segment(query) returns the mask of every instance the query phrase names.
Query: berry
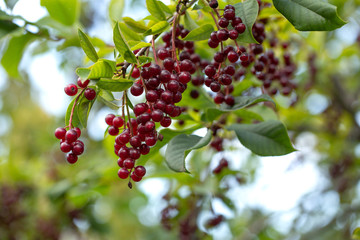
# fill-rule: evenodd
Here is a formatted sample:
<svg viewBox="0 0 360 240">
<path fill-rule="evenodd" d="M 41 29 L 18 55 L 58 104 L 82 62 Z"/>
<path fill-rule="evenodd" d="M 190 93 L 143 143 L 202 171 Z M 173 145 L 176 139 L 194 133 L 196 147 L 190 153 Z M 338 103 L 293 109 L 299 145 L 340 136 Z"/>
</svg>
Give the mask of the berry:
<svg viewBox="0 0 360 240">
<path fill-rule="evenodd" d="M 157 93 L 155 93 L 157 92 L 153 90 L 149 90 L 146 94 L 146 100 L 150 102 L 154 102 L 159 98 Z"/>
<path fill-rule="evenodd" d="M 225 41 L 229 38 L 229 34 L 227 30 L 225 29 L 219 29 L 221 30 L 217 31 L 217 38 L 221 41 Z"/>
<path fill-rule="evenodd" d="M 81 131 L 77 126 L 76 128 L 72 128 L 76 131 L 77 135 L 77 137 L 78 139 L 81 135 Z"/>
<path fill-rule="evenodd" d="M 190 96 L 195 99 L 199 97 L 199 92 L 197 90 L 194 89 L 190 92 Z"/>
<path fill-rule="evenodd" d="M 60 148 L 62 152 L 66 153 L 71 151 L 72 149 L 72 145 L 70 143 L 66 142 L 62 142 L 60 145 Z"/>
<path fill-rule="evenodd" d="M 119 129 L 113 126 L 110 126 L 108 129 L 108 133 L 113 136 L 115 136 L 119 134 Z"/>
<path fill-rule="evenodd" d="M 164 49 L 159 49 L 157 52 L 158 57 L 162 60 L 163 60 L 168 57 L 170 57 L 170 54 L 168 50 Z"/>
<path fill-rule="evenodd" d="M 140 84 L 134 83 L 130 89 L 131 94 L 134 96 L 140 96 L 143 92 L 143 88 Z"/>
<path fill-rule="evenodd" d="M 137 116 L 141 115 L 141 114 L 146 112 L 148 109 L 148 105 L 145 103 L 140 103 L 135 105 L 133 110 L 135 115 Z"/>
<path fill-rule="evenodd" d="M 131 137 L 130 141 L 129 141 L 131 145 L 131 146 L 136 147 L 140 147 L 141 143 L 141 140 L 139 136 L 134 136 L 132 137 Z"/>
<path fill-rule="evenodd" d="M 219 42 L 217 40 L 217 42 L 210 39 L 209 38 L 208 43 L 209 47 L 213 48 L 217 48 L 219 46 Z"/>
<path fill-rule="evenodd" d="M 84 151 L 84 146 L 80 144 L 76 144 L 74 145 L 72 150 L 73 154 L 77 155 L 81 155 Z"/>
<path fill-rule="evenodd" d="M 133 159 L 129 158 L 128 158 L 124 160 L 123 163 L 124 168 L 128 169 L 132 169 L 134 167 L 135 163 L 135 161 Z"/>
<path fill-rule="evenodd" d="M 221 85 L 216 81 L 212 82 L 210 85 L 210 89 L 214 92 L 219 92 L 221 88 Z"/>
<path fill-rule="evenodd" d="M 162 83 L 166 83 L 170 81 L 171 77 L 171 73 L 167 70 L 162 70 L 159 76 L 159 78 Z"/>
<path fill-rule="evenodd" d="M 225 18 L 220 18 L 218 22 L 218 25 L 223 28 L 226 28 L 229 24 L 229 20 Z"/>
<path fill-rule="evenodd" d="M 63 139 L 65 138 L 66 130 L 65 128 L 60 128 L 60 127 L 56 129 L 55 132 L 55 137 L 58 139 Z"/>
<path fill-rule="evenodd" d="M 140 156 L 140 151 L 136 149 L 131 148 L 129 151 L 129 157 L 135 160 L 139 158 Z"/>
<path fill-rule="evenodd" d="M 136 168 L 135 166 L 134 173 L 135 175 L 141 178 L 142 177 L 146 174 L 146 170 L 145 167 L 141 166 L 137 166 Z"/>
<path fill-rule="evenodd" d="M 163 111 L 159 110 L 160 109 L 156 109 L 152 111 L 151 116 L 151 117 L 154 122 L 159 122 L 163 119 L 164 115 Z"/>
<path fill-rule="evenodd" d="M 214 98 L 214 102 L 217 104 L 219 104 L 223 103 L 224 99 L 224 95 L 221 93 L 217 93 Z"/>
<path fill-rule="evenodd" d="M 234 30 L 230 30 L 229 33 L 229 38 L 233 40 L 237 39 L 238 35 L 239 35 L 238 31 L 237 31 L 233 29 Z"/>
<path fill-rule="evenodd" d="M 147 155 L 150 151 L 150 147 L 148 145 L 144 144 L 142 144 L 139 149 L 141 154 L 143 155 Z"/>
<path fill-rule="evenodd" d="M 224 12 L 224 17 L 229 20 L 233 20 L 235 17 L 235 10 L 231 8 L 232 9 L 226 9 Z"/>
<path fill-rule="evenodd" d="M 209 6 L 214 9 L 216 9 L 218 6 L 218 1 L 216 0 L 212 0 L 209 2 Z"/>
<path fill-rule="evenodd" d="M 132 172 L 131 177 L 134 182 L 138 182 L 141 181 L 142 178 L 137 176 L 137 175 L 134 174 L 134 172 Z"/>
<path fill-rule="evenodd" d="M 115 117 L 115 115 L 113 114 L 108 114 L 105 118 L 105 123 L 106 121 L 107 125 L 112 126 L 113 122 L 113 120 Z"/>
<path fill-rule="evenodd" d="M 131 77 L 135 78 L 139 78 L 140 76 L 140 70 L 139 69 L 135 67 L 133 70 L 133 73 L 132 71 Z"/>
<path fill-rule="evenodd" d="M 117 128 L 119 128 L 123 126 L 124 122 L 123 118 L 118 116 L 119 117 L 115 117 L 113 120 L 113 124 L 112 125 Z"/>
<path fill-rule="evenodd" d="M 84 93 L 85 98 L 89 100 L 90 101 L 94 99 L 95 99 L 96 95 L 96 91 L 95 90 L 91 88 L 87 88 Z"/>
<path fill-rule="evenodd" d="M 205 67 L 204 72 L 208 77 L 212 77 L 216 74 L 216 70 L 215 66 L 211 65 L 209 65 Z"/>
<path fill-rule="evenodd" d="M 232 21 L 231 25 L 233 26 L 231 27 L 234 27 L 240 23 L 242 23 L 242 19 L 239 17 L 235 17 Z"/>
<path fill-rule="evenodd" d="M 71 164 L 72 164 L 76 163 L 78 159 L 77 155 L 73 154 L 74 153 L 69 153 L 67 156 L 67 161 Z"/>
<path fill-rule="evenodd" d="M 67 131 L 65 135 L 65 138 L 68 143 L 71 143 L 77 140 L 78 136 L 77 132 L 73 129 L 71 129 Z"/>
<path fill-rule="evenodd" d="M 181 72 L 179 75 L 179 81 L 184 84 L 185 84 L 191 81 L 191 74 L 188 72 Z"/>
<path fill-rule="evenodd" d="M 241 23 L 237 24 L 234 28 L 239 34 L 243 34 L 241 33 L 245 32 L 246 27 L 245 24 Z"/>
<path fill-rule="evenodd" d="M 171 124 L 171 118 L 166 116 L 166 117 L 163 118 L 160 122 L 161 126 L 165 127 L 169 127 Z"/>
<path fill-rule="evenodd" d="M 64 89 L 65 93 L 69 96 L 73 96 L 77 94 L 78 90 L 77 86 L 74 84 L 71 84 L 67 85 Z"/>
<path fill-rule="evenodd" d="M 77 83 L 80 88 L 86 88 L 88 85 L 90 81 L 89 79 L 88 79 L 84 81 L 81 80 L 81 78 L 78 78 Z"/>
<path fill-rule="evenodd" d="M 129 175 L 129 173 L 127 169 L 125 168 L 121 168 L 118 170 L 118 174 L 119 178 L 124 179 L 126 179 Z"/>
<path fill-rule="evenodd" d="M 226 95 L 224 99 L 225 103 L 230 106 L 233 106 L 235 104 L 235 100 L 233 96 L 229 95 Z"/>
</svg>

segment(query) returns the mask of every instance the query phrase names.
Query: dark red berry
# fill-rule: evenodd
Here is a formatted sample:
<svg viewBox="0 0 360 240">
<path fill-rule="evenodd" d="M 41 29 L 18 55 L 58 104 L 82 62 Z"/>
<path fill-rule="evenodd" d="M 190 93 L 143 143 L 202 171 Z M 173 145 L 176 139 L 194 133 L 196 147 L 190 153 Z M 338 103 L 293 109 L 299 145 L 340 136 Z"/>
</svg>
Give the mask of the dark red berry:
<svg viewBox="0 0 360 240">
<path fill-rule="evenodd" d="M 77 94 L 78 90 L 77 86 L 74 84 L 71 84 L 67 85 L 64 89 L 65 93 L 69 96 L 73 96 Z"/>
<path fill-rule="evenodd" d="M 146 100 L 149 102 L 154 102 L 159 98 L 157 92 L 153 90 L 149 90 L 146 94 Z"/>
<path fill-rule="evenodd" d="M 171 118 L 166 116 L 166 117 L 163 118 L 160 123 L 161 125 L 161 126 L 165 127 L 169 127 L 171 124 Z"/>
<path fill-rule="evenodd" d="M 124 179 L 125 179 L 129 176 L 129 172 L 126 168 L 122 168 L 118 170 L 118 174 L 119 178 Z"/>
<path fill-rule="evenodd" d="M 131 177 L 134 182 L 138 182 L 141 181 L 142 178 L 137 176 L 137 175 L 134 174 L 134 172 L 132 172 Z"/>
<path fill-rule="evenodd" d="M 211 65 L 209 65 L 205 67 L 204 72 L 208 77 L 212 77 L 216 74 L 216 70 L 215 66 Z"/>
<path fill-rule="evenodd" d="M 77 83 L 80 88 L 86 88 L 88 85 L 90 81 L 89 79 L 88 79 L 84 81 L 81 80 L 81 78 L 78 78 Z"/>
<path fill-rule="evenodd" d="M 65 135 L 65 138 L 68 143 L 71 143 L 77 140 L 78 136 L 77 132 L 73 129 L 71 129 L 67 131 Z"/>
<path fill-rule="evenodd" d="M 113 114 L 108 114 L 105 118 L 105 123 L 106 121 L 107 125 L 112 126 L 113 122 L 113 120 L 115 117 L 115 115 Z"/>
<path fill-rule="evenodd" d="M 181 72 L 179 75 L 179 81 L 184 84 L 185 84 L 191 81 L 191 74 L 188 72 Z"/>
<path fill-rule="evenodd" d="M 147 155 L 150 151 L 150 147 L 148 145 L 144 144 L 142 144 L 139 149 L 141 154 L 143 155 Z"/>
<path fill-rule="evenodd" d="M 60 150 L 65 153 L 70 152 L 72 149 L 72 145 L 70 143 L 66 142 L 62 142 L 60 145 Z"/>
<path fill-rule="evenodd" d="M 124 122 L 124 121 L 122 117 L 118 116 L 119 117 L 115 117 L 113 120 L 113 126 L 119 128 L 123 126 Z"/>
<path fill-rule="evenodd" d="M 226 9 L 224 12 L 224 17 L 229 20 L 233 20 L 235 17 L 235 10 L 233 9 Z"/>
<path fill-rule="evenodd" d="M 145 103 L 140 103 L 135 105 L 133 110 L 135 115 L 138 116 L 147 111 L 148 109 L 148 105 Z"/>
<path fill-rule="evenodd" d="M 66 130 L 65 128 L 57 128 L 55 131 L 55 137 L 58 139 L 63 139 L 65 138 Z"/>
<path fill-rule="evenodd" d="M 232 21 L 231 25 L 234 27 L 240 23 L 242 23 L 242 19 L 241 18 L 236 16 Z"/>
<path fill-rule="evenodd" d="M 241 34 L 245 31 L 246 27 L 245 24 L 241 23 L 237 24 L 234 28 L 239 34 Z"/>
<path fill-rule="evenodd" d="M 162 60 L 163 60 L 168 57 L 170 57 L 170 54 L 168 50 L 164 49 L 159 49 L 157 52 L 158 57 Z"/>
<path fill-rule="evenodd" d="M 131 148 L 130 150 L 129 148 L 129 157 L 135 160 L 139 158 L 140 156 L 140 150 Z"/>
<path fill-rule="evenodd" d="M 199 97 L 199 93 L 196 89 L 192 89 L 194 90 L 191 90 L 190 95 L 192 98 L 197 99 Z"/>
<path fill-rule="evenodd" d="M 231 30 L 229 32 L 229 38 L 233 40 L 237 39 L 239 34 L 235 29 Z"/>
<path fill-rule="evenodd" d="M 78 127 L 74 127 L 76 128 L 72 128 L 76 131 L 77 135 L 77 137 L 78 139 L 81 135 L 81 131 Z"/>
<path fill-rule="evenodd" d="M 230 106 L 233 106 L 235 104 L 235 100 L 233 96 L 231 95 L 226 95 L 224 99 L 225 103 Z"/>
<path fill-rule="evenodd" d="M 119 129 L 113 126 L 110 126 L 108 129 L 108 133 L 113 136 L 115 136 L 119 134 Z"/>
<path fill-rule="evenodd" d="M 209 2 L 209 6 L 214 9 L 218 7 L 218 1 L 216 0 L 212 0 Z"/>
<path fill-rule="evenodd" d="M 223 103 L 224 99 L 224 95 L 221 93 L 217 93 L 214 98 L 214 102 L 217 104 L 219 104 Z"/>
<path fill-rule="evenodd" d="M 77 155 L 81 155 L 84 151 L 84 146 L 80 144 L 76 144 L 74 145 L 72 150 L 73 154 Z"/>
<path fill-rule="evenodd" d="M 164 115 L 163 111 L 159 110 L 160 109 L 156 109 L 152 111 L 151 116 L 153 121 L 155 122 L 159 122 L 163 119 Z"/>
<path fill-rule="evenodd" d="M 131 77 L 135 78 L 139 78 L 140 76 L 140 70 L 139 69 L 135 67 L 133 70 L 133 73 L 132 71 Z"/>
<path fill-rule="evenodd" d="M 67 161 L 71 164 L 73 164 L 77 162 L 78 158 L 78 156 L 72 153 L 69 153 L 67 156 Z"/>
<path fill-rule="evenodd" d="M 143 92 L 143 86 L 139 85 L 141 84 L 134 83 L 130 89 L 131 94 L 134 96 L 140 96 Z"/>
<path fill-rule="evenodd" d="M 137 166 L 136 168 L 135 166 L 134 173 L 135 175 L 139 177 L 143 177 L 146 173 L 146 171 L 145 167 L 141 166 Z"/>
<path fill-rule="evenodd" d="M 208 46 L 212 48 L 217 48 L 219 45 L 219 41 L 217 41 L 217 42 L 210 39 L 208 41 Z"/>
<path fill-rule="evenodd" d="M 229 38 L 229 34 L 227 30 L 225 29 L 221 29 L 217 31 L 217 37 L 219 40 L 220 41 L 225 41 Z"/>
<path fill-rule="evenodd" d="M 132 169 L 134 167 L 135 163 L 135 161 L 133 159 L 129 158 L 128 158 L 124 160 L 123 163 L 124 168 L 128 169 Z"/>
<path fill-rule="evenodd" d="M 218 21 L 218 25 L 223 28 L 226 28 L 229 24 L 229 20 L 225 18 L 220 18 Z"/>
</svg>

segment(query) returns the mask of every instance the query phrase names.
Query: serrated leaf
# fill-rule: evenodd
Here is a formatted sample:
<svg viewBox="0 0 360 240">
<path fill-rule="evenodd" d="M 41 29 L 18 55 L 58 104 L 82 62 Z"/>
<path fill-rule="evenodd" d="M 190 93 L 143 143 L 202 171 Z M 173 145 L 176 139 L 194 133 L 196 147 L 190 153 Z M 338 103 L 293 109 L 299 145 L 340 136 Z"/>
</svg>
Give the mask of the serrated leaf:
<svg viewBox="0 0 360 240">
<path fill-rule="evenodd" d="M 108 11 L 109 9 L 109 15 L 110 19 L 116 22 L 116 21 L 120 21 L 123 13 L 123 9 L 125 8 L 125 0 L 111 0 L 109 4 Z"/>
<path fill-rule="evenodd" d="M 154 35 L 159 34 L 167 30 L 169 27 L 170 26 L 168 22 L 166 21 L 161 21 L 159 22 L 154 25 L 149 29 L 145 32 L 144 31 L 144 36 L 150 35 Z"/>
<path fill-rule="evenodd" d="M 186 10 L 184 18 L 184 24 L 185 28 L 189 30 L 190 31 L 191 31 L 199 27 L 196 23 L 191 17 L 189 13 Z"/>
<path fill-rule="evenodd" d="M 134 31 L 139 33 L 143 33 L 148 30 L 148 26 L 147 28 L 142 22 L 136 21 L 133 19 L 129 17 L 124 17 L 122 18 L 125 23 L 128 27 Z"/>
<path fill-rule="evenodd" d="M 236 16 L 240 17 L 245 25 L 246 29 L 244 33 L 240 34 L 238 38 L 238 41 L 246 43 L 258 43 L 253 36 L 252 31 L 252 27 L 254 24 L 258 15 L 259 7 L 257 0 L 246 0 L 245 2 L 241 2 L 234 5 L 235 9 Z"/>
<path fill-rule="evenodd" d="M 79 15 L 80 7 L 80 1 L 76 0 L 41 0 L 41 6 L 45 6 L 51 17 L 51 18 L 65 25 L 70 26 L 75 23 Z"/>
<path fill-rule="evenodd" d="M 166 18 L 166 17 L 158 2 L 159 1 L 153 0 L 146 0 L 146 6 L 148 10 L 151 15 L 159 20 L 165 20 Z"/>
<path fill-rule="evenodd" d="M 9 41 L 6 49 L 3 54 L 1 61 L 1 63 L 4 68 L 8 74 L 10 76 L 16 78 L 20 77 L 19 70 L 18 72 L 18 67 L 22 58 L 23 54 L 24 51 L 26 47 L 31 41 L 35 39 L 34 35 L 29 34 L 26 34 L 18 36 L 13 36 Z"/>
<path fill-rule="evenodd" d="M 80 42 L 80 44 L 82 48 L 87 56 L 91 61 L 96 62 L 99 58 L 96 51 L 94 47 L 85 33 L 82 32 L 81 29 L 78 29 L 78 34 Z"/>
<path fill-rule="evenodd" d="M 129 88 L 133 85 L 133 81 L 128 79 L 122 78 L 114 79 L 106 78 L 102 78 L 95 84 L 102 89 L 107 90 L 114 92 L 118 92 L 123 91 Z"/>
<path fill-rule="evenodd" d="M 123 37 L 118 23 L 116 23 L 114 29 L 113 38 L 115 45 L 116 48 L 119 52 L 124 58 L 124 59 L 130 63 L 136 63 L 137 61 L 137 60 L 134 54 L 130 49 L 130 48 Z"/>
<path fill-rule="evenodd" d="M 68 126 L 69 124 L 71 114 L 73 106 L 74 106 L 76 100 L 76 96 L 70 103 L 68 106 L 65 117 L 65 126 Z M 72 125 L 73 127 L 77 127 L 81 128 L 81 124 L 77 114 L 77 103 L 76 106 L 74 108 L 72 120 Z"/>
<path fill-rule="evenodd" d="M 292 145 L 288 136 L 287 131 L 284 125 L 279 121 L 273 120 L 268 121 L 256 124 L 234 124 L 226 128 L 229 130 L 234 130 L 239 140 L 245 147 L 249 149 L 254 153 L 261 156 L 276 156 L 285 155 L 295 151 Z"/>
<path fill-rule="evenodd" d="M 304 0 L 273 0 L 274 5 L 277 10 L 286 17 L 293 26 L 297 29 L 301 31 L 329 31 L 334 30 L 346 24 L 338 15 L 337 11 L 337 7 L 331 4 L 322 1 Z"/>
<path fill-rule="evenodd" d="M 212 135 L 209 129 L 207 133 L 204 137 L 200 137 L 195 135 L 190 135 L 182 134 L 178 135 L 170 140 L 167 147 L 165 155 L 166 162 L 170 169 L 177 172 L 188 172 L 185 166 L 185 159 L 188 153 L 192 150 L 198 149 L 203 147 L 207 145 L 211 141 Z"/>
<path fill-rule="evenodd" d="M 184 40 L 189 41 L 199 41 L 209 39 L 210 34 L 215 30 L 211 24 L 205 24 L 201 26 L 189 32 L 189 33 L 184 39 Z"/>
<path fill-rule="evenodd" d="M 231 106 L 224 104 L 220 106 L 220 110 L 227 111 L 233 111 L 239 109 L 244 108 L 253 104 L 259 103 L 260 102 L 264 102 L 268 101 L 273 103 L 275 106 L 275 103 L 271 97 L 267 95 L 261 95 L 259 96 L 254 97 L 250 96 L 240 96 L 235 98 L 235 104 L 232 106 Z"/>
</svg>

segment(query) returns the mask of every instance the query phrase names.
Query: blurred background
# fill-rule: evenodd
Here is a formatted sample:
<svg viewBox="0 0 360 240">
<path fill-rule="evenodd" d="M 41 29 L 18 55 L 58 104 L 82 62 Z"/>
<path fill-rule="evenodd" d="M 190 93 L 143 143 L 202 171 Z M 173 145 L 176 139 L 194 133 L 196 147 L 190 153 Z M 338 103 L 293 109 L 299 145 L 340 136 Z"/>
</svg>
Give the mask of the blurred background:
<svg viewBox="0 0 360 240">
<path fill-rule="evenodd" d="M 147 165 L 148 175 L 131 190 L 117 176 L 118 169 L 111 139 L 104 139 L 105 114 L 117 112 L 97 103 L 90 115 L 88 128 L 81 137 L 87 147 L 84 154 L 75 165 L 68 165 L 53 134 L 56 128 L 64 125 L 64 115 L 71 98 L 64 95 L 64 85 L 76 82 L 75 68 L 90 65 L 79 45 L 76 28 L 81 27 L 91 38 L 101 56 L 112 56 L 112 20 L 121 20 L 121 16 L 129 16 L 139 20 L 148 14 L 143 0 L 63 0 L 45 1 L 31 0 L 0 0 L 0 204 L 0 239 L 231 239 L 285 239 L 289 240 L 312 239 L 352 239 L 352 231 L 360 225 L 360 142 L 360 0 L 332 0 L 327 1 L 337 6 L 340 16 L 349 23 L 333 32 L 298 32 L 271 7 L 264 14 L 273 14 L 280 19 L 266 27 L 278 31 L 278 39 L 290 43 L 290 49 L 298 65 L 295 81 L 300 88 L 289 97 L 276 96 L 277 108 L 275 113 L 259 106 L 257 111 L 267 119 L 279 118 L 287 127 L 297 152 L 281 157 L 262 158 L 254 155 L 237 142 L 229 141 L 224 144 L 225 152 L 198 151 L 186 158 L 190 165 L 199 170 L 190 174 L 174 173 L 165 165 L 162 157 L 163 149 Z M 229 159 L 229 169 L 218 176 L 203 173 L 202 169 L 213 170 L 222 157 Z M 185 127 L 174 124 L 175 129 Z"/>
</svg>

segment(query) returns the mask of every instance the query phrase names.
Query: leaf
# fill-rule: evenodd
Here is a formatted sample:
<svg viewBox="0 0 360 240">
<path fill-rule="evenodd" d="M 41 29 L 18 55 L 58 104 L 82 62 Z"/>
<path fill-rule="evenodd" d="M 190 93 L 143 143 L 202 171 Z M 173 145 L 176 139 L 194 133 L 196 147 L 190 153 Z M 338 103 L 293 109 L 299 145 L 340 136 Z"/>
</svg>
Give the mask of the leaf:
<svg viewBox="0 0 360 240">
<path fill-rule="evenodd" d="M 141 42 L 138 43 L 132 47 L 131 48 L 132 51 L 146 47 L 152 46 L 151 45 L 151 43 Z"/>
<path fill-rule="evenodd" d="M 123 91 L 129 88 L 133 85 L 133 81 L 128 79 L 123 78 L 113 79 L 106 78 L 102 78 L 95 84 L 101 88 L 105 90 L 113 91 L 114 92 L 118 92 Z"/>
<path fill-rule="evenodd" d="M 352 238 L 354 240 L 360 240 L 360 227 L 358 227 L 353 231 Z"/>
<path fill-rule="evenodd" d="M 337 11 L 337 7 L 331 4 L 322 1 L 304 0 L 273 0 L 274 5 L 277 10 L 287 18 L 292 25 L 298 30 L 303 31 L 329 31 L 334 30 L 346 24 L 338 15 Z"/>
<path fill-rule="evenodd" d="M 111 102 L 115 100 L 115 99 L 111 91 L 106 90 L 102 89 L 99 91 L 98 98 L 99 100 L 111 109 L 114 110 L 116 110 L 120 108 L 121 107 L 117 106 L 115 103 Z"/>
<path fill-rule="evenodd" d="M 272 102 L 275 106 L 275 103 L 271 97 L 267 95 L 263 94 L 255 97 L 251 96 L 240 96 L 235 98 L 235 104 L 232 106 L 231 106 L 224 104 L 220 106 L 220 109 L 224 111 L 233 111 L 239 109 L 244 108 L 253 104 L 255 104 L 261 102 L 267 102 L 265 101 Z"/>
<path fill-rule="evenodd" d="M 211 33 L 212 32 L 214 31 L 213 26 L 210 24 L 205 24 L 191 31 L 190 32 L 183 40 L 190 41 L 197 41 L 204 40 L 208 39 Z"/>
<path fill-rule="evenodd" d="M 20 77 L 19 70 L 18 72 L 18 67 L 23 55 L 23 53 L 27 45 L 35 38 L 33 35 L 29 34 L 25 34 L 23 35 L 17 36 L 13 36 L 9 41 L 6 49 L 2 57 L 1 62 L 2 65 L 8 74 L 10 76 L 16 78 Z"/>
<path fill-rule="evenodd" d="M 137 60 L 134 54 L 130 49 L 130 48 L 124 39 L 124 37 L 123 37 L 118 23 L 116 23 L 114 29 L 114 33 L 113 38 L 115 45 L 116 48 L 119 52 L 124 58 L 124 59 L 130 63 L 136 63 L 137 61 Z"/>
<path fill-rule="evenodd" d="M 49 13 L 51 18 L 65 25 L 70 26 L 75 23 L 78 17 L 80 9 L 80 2 L 77 0 L 41 0 L 41 6 L 47 7 L 46 8 Z"/>
<path fill-rule="evenodd" d="M 76 97 L 70 102 L 70 103 L 67 109 L 65 117 L 65 126 L 68 126 L 69 124 L 71 112 L 73 107 L 75 103 Z M 77 127 L 81 128 L 81 124 L 79 118 L 78 119 L 77 108 L 77 104 L 74 108 L 73 116 L 72 121 L 72 125 L 73 127 Z"/>
<path fill-rule="evenodd" d="M 119 22 L 119 27 L 121 31 L 123 37 L 126 42 L 131 41 L 139 41 L 143 40 L 143 37 L 127 27 L 127 25 L 125 23 Z"/>
<path fill-rule="evenodd" d="M 234 5 L 235 9 L 236 15 L 237 16 L 241 18 L 246 27 L 246 28 L 245 32 L 239 35 L 238 39 L 240 42 L 249 43 L 258 43 L 253 36 L 252 31 L 252 27 L 254 24 L 256 20 L 258 14 L 259 8 L 258 2 L 255 0 L 246 0 L 245 2 L 241 2 Z"/>
<path fill-rule="evenodd" d="M 139 33 L 143 33 L 148 30 L 148 26 L 147 28 L 142 22 L 136 21 L 133 19 L 129 17 L 124 17 L 122 18 L 125 23 L 128 27 L 134 31 Z"/>
<path fill-rule="evenodd" d="M 211 140 L 212 135 L 210 130 L 209 130 L 204 138 L 194 135 L 190 135 L 182 134 L 178 135 L 170 140 L 167 147 L 165 155 L 166 162 L 170 169 L 177 172 L 188 172 L 185 166 L 185 159 L 188 153 L 192 150 L 200 148 L 206 146 Z"/>
<path fill-rule="evenodd" d="M 145 56 L 139 56 L 138 59 L 140 64 L 138 65 L 142 66 L 148 63 L 152 62 L 153 58 Z"/>
<path fill-rule="evenodd" d="M 76 71 L 77 74 L 81 79 L 83 81 L 87 79 L 92 79 L 109 78 L 113 77 L 114 73 L 113 68 L 107 61 L 103 61 L 103 59 L 99 59 L 97 62 L 88 68 L 77 68 Z"/>
<path fill-rule="evenodd" d="M 109 11 L 109 15 L 110 19 L 116 22 L 116 21 L 120 21 L 123 13 L 123 9 L 125 8 L 125 0 L 111 0 L 109 4 L 108 11 Z"/>
<path fill-rule="evenodd" d="M 159 34 L 167 30 L 168 27 L 170 26 L 168 22 L 166 21 L 161 21 L 159 22 L 154 25 L 149 29 L 145 32 L 144 31 L 144 36 L 150 35 L 154 35 Z"/>
<path fill-rule="evenodd" d="M 87 126 L 87 120 L 91 109 L 95 101 L 95 99 L 91 101 L 90 101 L 84 97 L 82 97 L 79 102 L 77 108 L 77 112 L 78 118 L 83 127 L 86 128 Z"/>
<path fill-rule="evenodd" d="M 164 13 L 167 13 L 168 15 L 172 15 L 173 13 L 169 7 L 161 1 L 157 1 L 157 2 Z"/>
<path fill-rule="evenodd" d="M 166 18 L 166 17 L 159 4 L 158 1 L 154 0 L 146 0 L 146 6 L 148 10 L 151 15 L 159 20 L 165 20 Z"/>
<path fill-rule="evenodd" d="M 78 29 L 78 34 L 80 42 L 80 44 L 85 53 L 90 60 L 96 63 L 99 58 L 96 51 L 94 47 L 85 33 L 82 32 L 81 29 Z"/>
<path fill-rule="evenodd" d="M 268 121 L 256 124 L 234 124 L 226 128 L 229 130 L 234 130 L 239 140 L 245 147 L 249 149 L 254 153 L 261 156 L 276 156 L 285 155 L 294 151 L 295 150 L 292 145 L 288 136 L 287 131 L 284 125 L 279 121 L 273 120 Z"/>
<path fill-rule="evenodd" d="M 189 13 L 186 10 L 184 20 L 184 24 L 185 28 L 189 30 L 190 31 L 191 31 L 199 27 L 196 23 L 191 17 Z"/>
</svg>

